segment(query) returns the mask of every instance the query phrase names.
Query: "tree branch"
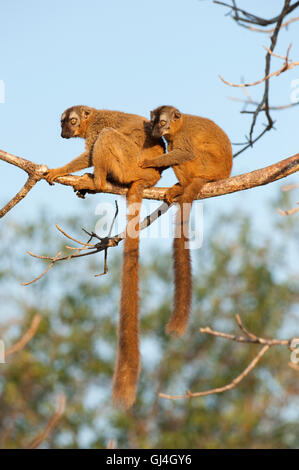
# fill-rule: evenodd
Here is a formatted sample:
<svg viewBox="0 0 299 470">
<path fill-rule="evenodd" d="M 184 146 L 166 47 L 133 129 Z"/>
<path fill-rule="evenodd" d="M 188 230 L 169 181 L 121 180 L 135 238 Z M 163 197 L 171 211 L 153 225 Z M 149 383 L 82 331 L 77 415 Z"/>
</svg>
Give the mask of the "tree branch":
<svg viewBox="0 0 299 470">
<path fill-rule="evenodd" d="M 236 0 L 232 0 L 231 4 L 216 0 L 213 2 L 230 9 L 229 13 L 231 17 L 238 25 L 254 31 L 260 31 L 256 26 L 264 27 L 272 24 L 275 26 L 271 30 L 270 45 L 267 49 L 267 53 L 265 57 L 265 66 L 264 77 L 258 81 L 253 83 L 237 85 L 225 81 L 221 78 L 225 83 L 231 86 L 240 86 L 244 90 L 246 86 L 251 86 L 260 83 L 264 83 L 264 91 L 260 101 L 257 103 L 254 111 L 240 111 L 252 114 L 252 119 L 246 144 L 237 144 L 242 145 L 241 149 L 234 154 L 234 158 L 239 155 L 250 147 L 251 147 L 269 131 L 274 128 L 274 121 L 270 113 L 272 107 L 270 105 L 270 78 L 274 75 L 278 75 L 286 70 L 290 68 L 287 61 L 280 70 L 271 74 L 270 71 L 273 52 L 276 46 L 280 30 L 298 18 L 298 17 L 285 21 L 286 17 L 299 6 L 299 1 L 292 4 L 290 0 L 284 0 L 281 12 L 273 18 L 267 19 L 258 16 L 238 7 Z M 263 129 L 255 135 L 255 130 L 259 114 L 264 113 L 266 117 L 266 122 Z M 291 66 L 293 67 L 298 64 L 295 63 Z"/>
<path fill-rule="evenodd" d="M 0 211 L 0 219 L 8 212 L 28 194 L 30 190 L 34 187 L 37 182 L 43 178 L 43 174 L 49 169 L 46 165 L 39 165 L 21 157 L 18 157 L 12 154 L 10 154 L 0 149 L 0 159 L 6 162 L 16 166 L 23 170 L 28 174 L 28 179 L 24 186 L 20 190 Z"/>
<path fill-rule="evenodd" d="M 252 188 L 270 183 L 295 173 L 299 170 L 299 153 L 293 156 L 264 168 L 216 182 L 205 184 L 197 198 L 199 200 L 223 195 Z M 48 168 L 44 165 L 40 165 L 33 163 L 0 150 L 0 159 L 12 164 L 28 172 L 30 167 L 30 175 L 36 182 L 44 178 L 43 174 Z M 153 200 L 164 200 L 166 188 L 153 187 L 144 191 L 143 198 Z M 69 175 L 57 178 L 57 183 L 73 187 L 76 191 L 76 185 L 80 180 L 81 176 Z M 110 194 L 125 195 L 129 189 L 108 183 L 105 192 Z M 86 186 L 86 192 L 91 193 L 100 192 L 95 190 L 92 179 Z M 2 208 L 0 214 L 5 215 Z"/>
<path fill-rule="evenodd" d="M 263 345 L 263 347 L 241 374 L 240 374 L 230 383 L 224 386 L 200 392 L 195 392 L 193 393 L 188 390 L 185 395 L 170 395 L 162 393 L 159 393 L 159 397 L 172 400 L 187 398 L 201 397 L 225 392 L 234 388 L 253 370 L 264 355 L 271 347 L 279 345 L 282 346 L 286 346 L 292 351 L 295 349 L 291 346 L 297 338 L 292 338 L 288 340 L 268 339 L 256 336 L 256 335 L 248 331 L 242 324 L 240 316 L 236 315 L 235 317 L 238 325 L 245 335 L 245 336 L 234 335 L 213 330 L 210 327 L 200 328 L 200 332 L 233 341 L 243 343 L 254 343 Z M 292 365 L 295 370 L 298 367 Z"/>
<path fill-rule="evenodd" d="M 266 49 L 270 55 L 283 59 L 284 61 L 283 65 L 278 70 L 268 74 L 268 75 L 254 82 L 237 84 L 235 83 L 229 82 L 226 80 L 220 75 L 219 76 L 222 82 L 229 86 L 241 88 L 255 86 L 262 83 L 262 82 L 266 81 L 275 76 L 279 76 L 282 73 L 292 69 L 293 68 L 299 65 L 299 61 L 294 62 L 290 62 L 289 57 L 288 57 L 291 45 L 290 45 L 286 53 L 286 56 L 280 56 L 276 54 L 275 54 L 268 48 L 264 46 L 265 50 Z"/>
<path fill-rule="evenodd" d="M 38 448 L 41 444 L 41 443 L 45 441 L 54 429 L 58 423 L 62 416 L 64 412 L 66 403 L 66 398 L 64 394 L 60 394 L 58 397 L 58 405 L 57 410 L 45 427 L 32 441 L 28 446 L 27 448 L 30 449 L 34 449 Z"/>
<path fill-rule="evenodd" d="M 19 341 L 5 351 L 5 358 L 8 356 L 13 354 L 23 349 L 29 341 L 33 338 L 36 333 L 42 318 L 41 315 L 37 314 L 38 315 L 35 315 L 29 328 Z"/>
<path fill-rule="evenodd" d="M 222 387 L 217 388 L 201 392 L 197 392 L 193 393 L 188 390 L 185 395 L 168 395 L 163 393 L 159 393 L 159 396 L 162 398 L 174 400 L 180 399 L 187 398 L 201 397 L 225 392 L 234 388 L 253 370 L 259 361 L 262 357 L 268 350 L 271 346 L 265 345 L 260 351 L 257 355 L 240 375 L 235 378 L 232 382 Z"/>
<path fill-rule="evenodd" d="M 108 272 L 107 261 L 107 249 L 113 247 L 118 246 L 118 244 L 126 238 L 126 230 L 119 234 L 111 237 L 111 233 L 113 225 L 118 213 L 118 207 L 116 203 L 117 210 L 115 214 L 107 237 L 100 237 L 94 232 L 90 233 L 82 228 L 82 230 L 90 236 L 87 242 L 83 242 L 71 236 L 63 230 L 56 224 L 56 227 L 65 237 L 82 246 L 78 247 L 65 246 L 67 248 L 74 251 L 74 253 L 66 256 L 62 256 L 60 251 L 53 257 L 38 255 L 28 251 L 28 254 L 33 257 L 44 260 L 49 261 L 48 267 L 37 277 L 30 281 L 21 283 L 24 287 L 32 284 L 39 280 L 49 272 L 56 262 L 63 261 L 67 261 L 71 259 L 88 256 L 104 251 L 105 251 L 104 272 L 95 276 L 100 276 Z M 144 219 L 140 224 L 140 231 L 145 229 L 150 225 L 168 210 L 170 206 L 166 203 L 162 203 L 157 209 L 147 216 Z M 100 241 L 96 243 L 90 243 L 94 237 Z"/>
</svg>

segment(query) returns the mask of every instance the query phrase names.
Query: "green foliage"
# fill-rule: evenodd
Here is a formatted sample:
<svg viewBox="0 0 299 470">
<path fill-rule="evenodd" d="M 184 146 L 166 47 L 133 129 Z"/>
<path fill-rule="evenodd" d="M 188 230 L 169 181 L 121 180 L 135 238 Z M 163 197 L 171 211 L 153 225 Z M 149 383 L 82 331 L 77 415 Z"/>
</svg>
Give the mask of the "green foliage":
<svg viewBox="0 0 299 470">
<path fill-rule="evenodd" d="M 205 235 L 203 249 L 193 252 L 194 280 L 194 301 L 190 327 L 185 337 L 178 339 L 168 338 L 163 330 L 171 312 L 172 292 L 171 254 L 156 250 L 150 262 L 141 267 L 141 324 L 143 363 L 137 403 L 128 414 L 115 410 L 111 404 L 111 389 L 115 355 L 121 249 L 110 249 L 109 273 L 104 277 L 96 278 L 92 275 L 102 270 L 102 258 L 81 259 L 58 265 L 42 280 L 28 287 L 20 287 L 20 280 L 28 280 L 41 268 L 42 261 L 30 259 L 24 249 L 46 253 L 57 252 L 59 248 L 51 217 L 44 216 L 25 227 L 15 224 L 8 225 L 1 240 L 0 284 L 2 301 L 2 326 L 12 321 L 12 326 L 0 333 L 8 345 L 13 344 L 26 329 L 37 311 L 43 319 L 36 335 L 23 350 L 9 357 L 6 364 L 0 364 L 0 445 L 5 448 L 25 447 L 45 425 L 55 410 L 57 393 L 64 392 L 67 398 L 66 410 L 56 429 L 42 446 L 52 448 L 106 447 L 109 439 L 116 438 L 118 447 L 151 448 L 252 448 L 299 447 L 299 433 L 297 400 L 298 390 L 298 373 L 288 367 L 290 352 L 282 347 L 270 350 L 256 369 L 234 390 L 218 395 L 187 400 L 170 401 L 159 398 L 158 393 L 183 394 L 186 390 L 199 391 L 225 385 L 235 378 L 249 364 L 261 346 L 241 344 L 200 334 L 199 327 L 208 325 L 221 331 L 238 332 L 233 316 L 238 312 L 247 328 L 257 334 L 272 337 L 291 337 L 298 333 L 298 272 L 293 272 L 287 247 L 291 245 L 296 229 L 287 218 L 274 214 L 275 226 L 269 217 L 269 226 L 266 235 L 253 231 L 249 218 L 235 211 L 213 224 Z M 64 228 L 71 233 L 77 233 L 77 220 L 64 221 Z"/>
</svg>

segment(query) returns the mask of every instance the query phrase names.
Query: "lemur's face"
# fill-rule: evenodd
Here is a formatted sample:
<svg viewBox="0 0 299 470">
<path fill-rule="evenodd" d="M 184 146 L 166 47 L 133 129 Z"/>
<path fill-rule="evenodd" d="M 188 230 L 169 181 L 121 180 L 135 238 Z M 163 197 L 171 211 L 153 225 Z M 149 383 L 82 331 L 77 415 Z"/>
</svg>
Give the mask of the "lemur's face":
<svg viewBox="0 0 299 470">
<path fill-rule="evenodd" d="M 82 137 L 83 126 L 82 125 L 86 120 L 89 116 L 90 112 L 89 108 L 84 106 L 75 106 L 68 109 L 62 114 L 61 119 L 61 135 L 63 138 Z"/>
<path fill-rule="evenodd" d="M 162 137 L 162 136 L 166 137 L 172 135 L 174 130 L 174 123 L 181 119 L 181 115 L 180 111 L 175 108 L 171 106 L 161 106 L 151 112 L 151 116 L 152 136 L 158 138 Z"/>
</svg>

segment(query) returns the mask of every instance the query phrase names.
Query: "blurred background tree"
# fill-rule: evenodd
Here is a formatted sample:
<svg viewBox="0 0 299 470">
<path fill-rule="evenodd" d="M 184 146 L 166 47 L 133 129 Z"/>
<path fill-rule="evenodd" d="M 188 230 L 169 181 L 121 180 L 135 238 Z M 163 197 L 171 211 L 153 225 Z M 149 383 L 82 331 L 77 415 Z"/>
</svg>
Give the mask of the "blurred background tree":
<svg viewBox="0 0 299 470">
<path fill-rule="evenodd" d="M 270 350 L 258 366 L 237 388 L 226 393 L 200 398 L 171 401 L 160 398 L 158 392 L 180 394 L 189 389 L 195 392 L 224 385 L 236 377 L 249 363 L 261 346 L 235 343 L 199 333 L 199 327 L 209 325 L 221 331 L 236 332 L 234 316 L 238 312 L 248 330 L 265 337 L 291 337 L 298 333 L 298 266 L 292 264 L 292 244 L 299 240 L 295 217 L 281 217 L 272 207 L 290 207 L 290 201 L 278 199 L 270 208 L 267 230 L 252 228 L 250 217 L 232 210 L 210 222 L 205 234 L 204 249 L 193 252 L 194 280 L 194 301 L 191 322 L 187 335 L 180 339 L 167 338 L 163 330 L 171 311 L 172 291 L 171 253 L 156 249 L 141 259 L 141 342 L 143 365 L 136 406 L 127 414 L 111 407 L 112 378 L 115 355 L 119 289 L 120 249 L 110 250 L 109 273 L 97 279 L 92 275 L 101 271 L 102 256 L 81 259 L 58 265 L 46 276 L 30 287 L 17 287 L 21 281 L 28 280 L 28 273 L 40 268 L 41 261 L 34 261 L 25 254 L 25 249 L 50 253 L 57 252 L 58 238 L 51 215 L 42 215 L 31 224 L 21 225 L 11 219 L 2 233 L 0 246 L 1 254 L 0 283 L 2 312 L 0 338 L 4 338 L 7 346 L 13 343 L 29 325 L 36 313 L 42 314 L 42 321 L 36 335 L 24 349 L 0 365 L 0 444 L 2 448 L 25 448 L 47 422 L 55 410 L 57 394 L 64 392 L 67 402 L 65 413 L 49 438 L 41 446 L 45 448 L 105 448 L 110 439 L 115 439 L 119 448 L 299 448 L 298 373 L 289 367 L 290 353 L 287 348 L 277 347 Z M 84 220 L 84 227 L 91 227 L 85 213 L 75 219 L 64 220 L 64 228 L 71 233 L 78 233 L 78 220 Z"/>
</svg>

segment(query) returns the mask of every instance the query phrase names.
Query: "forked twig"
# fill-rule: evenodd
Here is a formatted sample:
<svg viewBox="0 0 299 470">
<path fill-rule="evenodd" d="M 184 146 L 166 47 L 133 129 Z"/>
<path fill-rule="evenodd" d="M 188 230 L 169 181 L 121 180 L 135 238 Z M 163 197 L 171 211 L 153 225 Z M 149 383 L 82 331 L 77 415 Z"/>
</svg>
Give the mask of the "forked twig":
<svg viewBox="0 0 299 470">
<path fill-rule="evenodd" d="M 293 338 L 289 340 L 267 339 L 257 336 L 246 329 L 242 324 L 240 316 L 236 315 L 236 320 L 239 327 L 243 332 L 245 336 L 234 335 L 213 330 L 210 327 L 200 328 L 200 332 L 203 333 L 238 342 L 243 343 L 251 343 L 264 345 L 263 347 L 241 374 L 240 374 L 230 383 L 221 387 L 200 392 L 192 392 L 188 390 L 184 395 L 172 395 L 161 393 L 158 395 L 162 398 L 173 400 L 188 398 L 201 397 L 225 392 L 234 388 L 253 370 L 264 355 L 271 347 L 279 345 L 282 346 L 286 346 L 292 351 L 295 349 L 291 346 L 297 338 Z"/>
<path fill-rule="evenodd" d="M 67 256 L 61 256 L 61 251 L 56 254 L 58 255 L 52 257 L 34 254 L 30 251 L 27 251 L 30 256 L 50 262 L 46 270 L 29 282 L 23 282 L 22 285 L 25 286 L 32 284 L 40 279 L 49 272 L 56 262 L 69 260 L 72 259 L 91 255 L 105 251 L 104 266 L 104 272 L 96 275 L 96 277 L 104 275 L 108 272 L 107 261 L 107 252 L 109 248 L 117 246 L 121 241 L 125 239 L 126 234 L 126 230 L 115 236 L 111 237 L 112 230 L 116 219 L 118 215 L 118 206 L 116 202 L 116 210 L 107 237 L 99 237 L 95 232 L 89 232 L 83 228 L 82 229 L 89 237 L 88 242 L 83 242 L 73 237 L 68 234 L 56 224 L 56 227 L 64 236 L 83 246 L 80 247 L 74 247 L 66 246 L 69 250 L 74 250 L 74 253 Z M 171 206 L 166 203 L 163 203 L 140 223 L 140 230 L 144 230 L 149 226 L 168 210 Z M 94 238 L 100 241 L 93 245 L 89 242 Z"/>
<path fill-rule="evenodd" d="M 201 392 L 197 392 L 193 393 L 191 391 L 187 391 L 185 395 L 168 395 L 163 393 L 159 393 L 159 397 L 174 400 L 186 398 L 202 397 L 214 394 L 222 393 L 226 391 L 230 390 L 236 387 L 254 368 L 262 357 L 268 350 L 271 346 L 265 345 L 260 351 L 257 355 L 240 375 L 235 378 L 232 382 L 224 386 L 209 390 Z"/>
<path fill-rule="evenodd" d="M 285 210 L 278 209 L 278 211 L 281 215 L 285 216 L 292 215 L 297 212 L 299 212 L 299 207 L 297 208 L 295 208 L 287 210 L 283 211 Z M 299 204 L 299 202 L 296 203 Z"/>
<path fill-rule="evenodd" d="M 254 82 L 248 83 L 242 83 L 238 84 L 230 82 L 226 80 L 220 75 L 219 76 L 222 82 L 223 82 L 227 85 L 233 87 L 243 88 L 248 87 L 255 86 L 264 82 L 275 76 L 279 76 L 282 73 L 292 69 L 294 67 L 299 65 L 299 61 L 293 62 L 290 63 L 288 55 L 292 44 L 290 44 L 287 50 L 286 56 L 283 56 L 276 54 L 271 50 L 265 46 L 263 46 L 268 52 L 270 55 L 284 60 L 284 63 L 281 68 L 274 72 L 268 74 L 262 78 Z"/>
<path fill-rule="evenodd" d="M 298 19 L 298 17 L 286 20 L 287 16 L 299 7 L 299 0 L 292 4 L 290 0 L 284 0 L 281 10 L 277 15 L 269 19 L 260 17 L 237 6 L 237 1 L 233 0 L 231 4 L 217 0 L 213 2 L 229 9 L 229 14 L 234 21 L 240 26 L 255 31 L 262 31 L 262 29 L 256 28 L 256 26 L 265 27 L 265 26 L 274 25 L 273 29 L 266 31 L 271 33 L 269 48 L 266 49 L 264 77 L 256 82 L 249 83 L 235 84 L 228 82 L 221 77 L 222 81 L 230 86 L 241 87 L 244 91 L 245 87 L 256 85 L 260 83 L 264 83 L 264 89 L 260 102 L 254 102 L 251 100 L 246 100 L 244 105 L 249 104 L 255 106 L 253 111 L 242 110 L 241 113 L 248 114 L 252 114 L 252 119 L 246 143 L 240 143 L 241 149 L 234 153 L 234 158 L 252 146 L 274 127 L 274 121 L 271 115 L 272 110 L 283 109 L 298 105 L 297 102 L 282 106 L 274 106 L 270 105 L 270 78 L 298 65 L 298 62 L 289 63 L 288 54 L 283 58 L 285 62 L 279 70 L 273 73 L 270 72 L 271 68 L 271 61 L 272 57 L 277 55 L 273 52 L 277 43 L 280 30 Z M 255 131 L 260 113 L 264 113 L 266 118 L 266 122 L 261 130 L 255 136 Z"/>
</svg>

